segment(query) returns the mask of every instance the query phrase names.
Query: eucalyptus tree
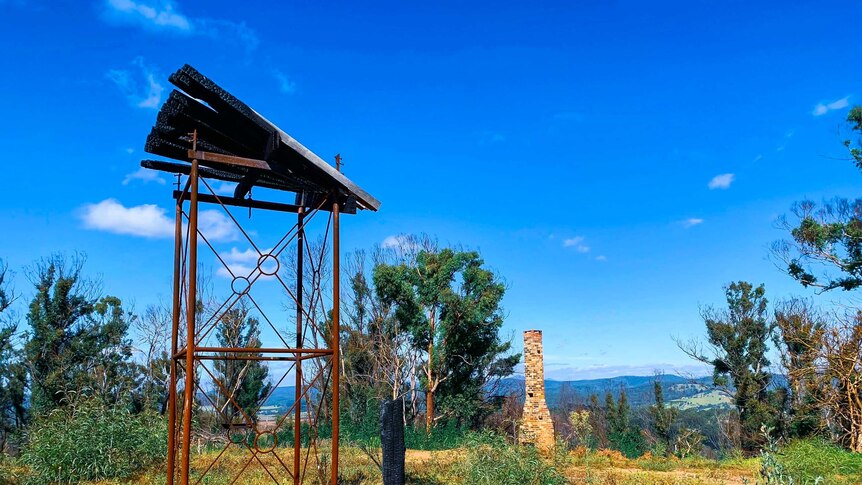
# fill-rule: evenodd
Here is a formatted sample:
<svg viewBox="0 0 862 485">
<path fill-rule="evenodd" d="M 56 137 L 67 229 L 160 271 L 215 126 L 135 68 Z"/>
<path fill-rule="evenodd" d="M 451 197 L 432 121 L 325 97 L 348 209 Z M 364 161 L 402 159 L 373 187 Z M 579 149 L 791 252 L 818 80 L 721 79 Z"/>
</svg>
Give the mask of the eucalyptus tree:
<svg viewBox="0 0 862 485">
<path fill-rule="evenodd" d="M 510 375 L 521 355 L 510 355 L 511 342 L 501 339 L 499 333 L 504 321 L 501 301 L 505 292 L 505 285 L 497 275 L 487 267 L 478 252 L 439 247 L 426 241 L 420 246 L 415 244 L 416 239 L 406 239 L 408 257 L 397 263 L 378 263 L 373 270 L 373 281 L 377 298 L 394 309 L 393 316 L 399 327 L 409 334 L 409 343 L 421 356 L 421 383 L 425 398 L 425 428 L 429 433 L 436 420 L 444 418 L 456 419 L 461 424 L 474 425 L 489 409 L 489 387 L 502 376 Z"/>
<path fill-rule="evenodd" d="M 131 361 L 132 347 L 127 337 L 128 327 L 135 317 L 124 309 L 120 299 L 113 296 L 101 296 L 98 283 L 82 276 L 84 258 L 77 255 L 70 258 L 59 255 L 38 261 L 29 271 L 36 291 L 30 304 L 27 319 L 29 329 L 25 332 L 24 357 L 31 379 L 31 404 L 34 415 L 38 416 L 51 410 L 75 403 L 81 397 L 98 397 L 108 402 L 118 402 L 124 399 L 136 388 L 137 370 Z"/>
</svg>

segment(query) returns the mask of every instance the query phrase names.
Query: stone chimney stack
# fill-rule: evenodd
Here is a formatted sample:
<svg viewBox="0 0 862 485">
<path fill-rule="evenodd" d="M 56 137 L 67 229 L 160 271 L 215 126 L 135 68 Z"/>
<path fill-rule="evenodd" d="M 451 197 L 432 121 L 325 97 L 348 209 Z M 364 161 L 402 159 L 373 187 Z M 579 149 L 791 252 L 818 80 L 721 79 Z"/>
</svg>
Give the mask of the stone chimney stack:
<svg viewBox="0 0 862 485">
<path fill-rule="evenodd" d="M 524 332 L 525 385 L 526 391 L 525 403 L 520 430 L 520 442 L 532 444 L 537 447 L 540 451 L 549 452 L 553 450 L 555 443 L 553 423 L 545 397 L 543 362 L 542 331 L 538 330 L 529 330 Z"/>
</svg>

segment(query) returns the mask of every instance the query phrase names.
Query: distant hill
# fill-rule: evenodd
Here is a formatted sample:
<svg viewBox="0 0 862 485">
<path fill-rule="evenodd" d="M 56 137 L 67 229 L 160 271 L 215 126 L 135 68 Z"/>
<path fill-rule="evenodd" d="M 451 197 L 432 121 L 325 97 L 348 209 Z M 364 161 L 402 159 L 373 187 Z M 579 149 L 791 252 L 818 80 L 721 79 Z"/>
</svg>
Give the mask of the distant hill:
<svg viewBox="0 0 862 485">
<path fill-rule="evenodd" d="M 625 389 L 630 404 L 634 407 L 647 406 L 654 403 L 653 383 L 657 377 L 662 385 L 665 399 L 670 404 L 683 409 L 702 409 L 728 407 L 732 405 L 731 400 L 713 386 L 711 376 L 701 377 L 693 379 L 669 374 L 655 376 L 622 376 L 610 378 L 564 381 L 546 380 L 546 400 L 552 409 L 558 407 L 561 397 L 571 396 L 577 402 L 586 402 L 591 394 L 597 394 L 603 404 L 605 393 L 610 392 L 618 399 L 621 389 Z M 285 411 L 294 404 L 295 386 L 283 386 L 275 389 L 265 404 Z M 503 394 L 514 393 L 524 397 L 524 380 L 521 376 L 502 380 L 497 392 Z M 775 384 L 780 385 L 784 382 L 780 376 L 775 376 Z M 301 406 L 301 411 L 305 411 L 305 402 Z"/>
<path fill-rule="evenodd" d="M 666 401 L 681 408 L 687 409 L 694 408 L 724 407 L 730 405 L 730 400 L 716 390 L 712 383 L 712 377 L 687 378 L 675 375 L 666 374 L 657 376 L 622 376 L 610 378 L 566 381 L 545 380 L 546 397 L 549 407 L 554 408 L 558 407 L 561 397 L 565 399 L 573 399 L 577 402 L 585 402 L 591 394 L 597 394 L 603 403 L 605 393 L 610 392 L 618 399 L 621 389 L 625 389 L 630 404 L 634 407 L 646 406 L 654 403 L 654 394 L 653 383 L 657 378 L 661 383 Z M 509 378 L 502 381 L 500 388 L 501 393 L 514 393 L 524 396 L 524 378 Z"/>
<path fill-rule="evenodd" d="M 296 386 L 282 386 L 274 389 L 271 395 L 264 405 L 269 406 L 273 406 L 283 410 L 288 410 L 294 403 Z M 305 411 L 306 405 L 305 400 L 300 403 L 301 407 L 300 411 Z"/>
</svg>

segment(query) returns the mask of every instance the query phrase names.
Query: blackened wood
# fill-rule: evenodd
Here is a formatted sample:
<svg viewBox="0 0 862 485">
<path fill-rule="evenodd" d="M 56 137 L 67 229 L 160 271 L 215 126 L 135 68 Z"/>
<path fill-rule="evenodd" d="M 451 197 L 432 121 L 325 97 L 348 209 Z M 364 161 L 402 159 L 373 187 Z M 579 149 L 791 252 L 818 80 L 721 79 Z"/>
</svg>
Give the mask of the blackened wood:
<svg viewBox="0 0 862 485">
<path fill-rule="evenodd" d="M 284 212 L 291 212 L 296 213 L 302 206 L 297 205 L 250 199 L 244 199 L 225 196 L 214 196 L 210 194 L 198 193 L 198 201 L 207 203 L 220 204 L 227 206 L 232 206 L 243 207 Z M 184 192 L 176 190 L 173 193 L 173 198 L 178 199 L 183 196 Z M 319 210 L 326 211 L 332 211 L 325 203 Z M 312 209 L 317 207 L 310 208 L 306 207 L 303 209 Z M 346 212 L 342 209 L 342 213 Z"/>
<path fill-rule="evenodd" d="M 246 129 L 256 128 L 266 135 L 278 138 L 279 143 L 287 148 L 273 148 L 265 143 L 262 147 L 267 161 L 275 162 L 276 169 L 290 168 L 299 176 L 304 176 L 321 185 L 326 185 L 326 180 L 356 195 L 359 202 L 366 208 L 377 210 L 380 204 L 377 200 L 297 141 L 225 90 L 190 66 L 186 65 L 170 77 L 171 82 L 193 97 L 201 99 L 222 116 L 229 118 L 230 122 Z"/>
<path fill-rule="evenodd" d="M 254 171 L 243 167 L 227 167 L 223 169 L 216 164 L 212 166 L 202 166 L 199 170 L 201 176 L 205 178 L 237 183 Z M 299 193 L 307 190 L 320 191 L 320 187 L 309 187 L 304 184 L 298 184 L 282 178 L 272 173 L 262 173 L 258 172 L 256 186 L 279 190 L 286 190 Z M 152 169 L 174 174 L 189 175 L 191 166 L 187 164 L 153 160 L 143 160 L 140 165 L 145 168 Z"/>
<path fill-rule="evenodd" d="M 381 437 L 383 485 L 405 485 L 405 450 L 402 398 L 392 400 L 384 400 L 381 404 Z"/>
</svg>

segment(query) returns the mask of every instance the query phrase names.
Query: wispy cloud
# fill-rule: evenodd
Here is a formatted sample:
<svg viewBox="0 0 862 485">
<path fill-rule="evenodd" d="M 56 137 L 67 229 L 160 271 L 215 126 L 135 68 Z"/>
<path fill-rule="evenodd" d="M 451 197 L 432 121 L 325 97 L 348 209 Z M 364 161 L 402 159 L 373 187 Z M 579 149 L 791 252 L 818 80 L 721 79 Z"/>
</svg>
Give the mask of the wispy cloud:
<svg viewBox="0 0 862 485">
<path fill-rule="evenodd" d="M 419 241 L 413 236 L 405 234 L 401 234 L 399 235 L 392 235 L 385 238 L 381 243 L 381 247 L 385 249 L 389 249 L 409 251 L 417 250 L 421 247 Z"/>
<path fill-rule="evenodd" d="M 479 144 L 482 145 L 490 145 L 502 143 L 506 140 L 505 136 L 501 133 L 492 131 L 484 131 L 480 133 Z"/>
<path fill-rule="evenodd" d="M 159 1 L 107 0 L 105 3 L 106 15 L 113 15 L 113 19 L 138 24 L 145 27 L 186 32 L 191 32 L 192 24 L 186 16 L 178 12 L 173 3 L 169 1 Z"/>
<path fill-rule="evenodd" d="M 690 228 L 701 224 L 705 221 L 701 218 L 689 218 L 682 221 L 680 221 L 681 225 L 686 228 Z"/>
<path fill-rule="evenodd" d="M 280 89 L 282 93 L 287 94 L 291 94 L 295 93 L 296 89 L 296 83 L 285 75 L 284 73 L 274 68 L 273 75 L 277 81 Z"/>
<path fill-rule="evenodd" d="M 106 75 L 108 79 L 116 85 L 132 106 L 147 109 L 158 109 L 164 88 L 157 80 L 157 72 L 152 68 L 146 65 L 144 59 L 139 56 L 132 61 L 132 65 L 136 67 L 135 71 L 115 69 L 109 70 Z"/>
<path fill-rule="evenodd" d="M 813 116 L 821 116 L 831 111 L 846 108 L 849 104 L 849 96 L 845 96 L 845 97 L 828 103 L 822 102 L 817 104 L 813 110 L 812 113 Z"/>
<path fill-rule="evenodd" d="M 215 193 L 218 195 L 222 195 L 231 196 L 234 194 L 237 183 L 224 181 L 218 182 L 220 183 L 211 182 L 210 185 Z"/>
<path fill-rule="evenodd" d="M 122 185 L 128 185 L 134 181 L 140 181 L 145 184 L 152 182 L 163 185 L 167 182 L 162 178 L 157 171 L 149 169 L 140 166 L 136 171 L 126 175 L 122 182 Z"/>
<path fill-rule="evenodd" d="M 585 244 L 585 238 L 582 236 L 575 236 L 577 237 L 568 238 L 563 241 L 563 247 L 569 248 L 573 248 L 577 251 L 581 253 L 586 253 L 590 251 L 590 247 Z"/>
<path fill-rule="evenodd" d="M 232 247 L 229 252 L 219 252 L 221 258 L 227 266 L 221 265 L 216 272 L 217 275 L 229 278 L 233 278 L 232 274 L 236 276 L 247 276 L 256 271 L 259 261 L 263 261 L 263 270 L 270 273 L 276 269 L 275 261 L 265 257 L 272 251 L 272 248 L 263 250 L 261 254 L 256 250 L 252 248 L 248 248 L 242 251 L 235 247 Z M 275 276 L 261 274 L 261 278 L 273 277 Z"/>
<path fill-rule="evenodd" d="M 602 262 L 607 261 L 607 257 L 604 255 L 599 255 L 598 257 L 597 255 L 595 259 Z"/>
<path fill-rule="evenodd" d="M 260 44 L 256 32 L 244 23 L 221 19 L 189 17 L 181 12 L 176 2 L 169 0 L 104 0 L 102 16 L 107 22 L 119 25 L 133 25 L 151 31 L 193 36 L 198 35 L 239 44 L 247 50 L 253 50 Z"/>
<path fill-rule="evenodd" d="M 732 173 L 727 173 L 723 174 L 717 175 L 711 179 L 708 183 L 708 188 L 712 190 L 717 189 L 728 189 L 731 185 L 735 179 L 735 175 Z"/>
<path fill-rule="evenodd" d="M 80 216 L 85 228 L 95 230 L 119 234 L 150 238 L 169 238 L 174 236 L 174 220 L 167 216 L 167 210 L 152 204 L 147 204 L 127 207 L 115 199 L 109 198 L 97 203 L 84 205 L 80 211 Z M 214 210 L 206 210 L 198 212 L 199 230 L 211 241 L 228 241 L 236 239 L 238 233 L 236 227 L 222 212 Z"/>
</svg>

